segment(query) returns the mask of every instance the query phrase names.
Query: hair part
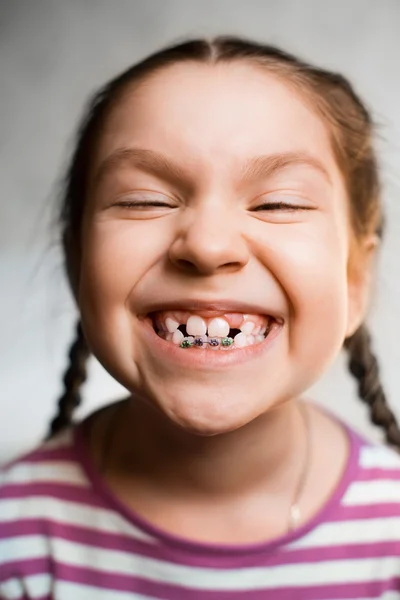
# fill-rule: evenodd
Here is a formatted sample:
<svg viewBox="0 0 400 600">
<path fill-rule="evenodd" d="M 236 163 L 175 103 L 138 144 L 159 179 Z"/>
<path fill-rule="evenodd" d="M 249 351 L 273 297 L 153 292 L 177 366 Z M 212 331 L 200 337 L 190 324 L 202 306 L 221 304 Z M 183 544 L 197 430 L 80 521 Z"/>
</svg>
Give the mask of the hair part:
<svg viewBox="0 0 400 600">
<path fill-rule="evenodd" d="M 61 227 L 67 274 L 73 289 L 76 293 L 80 250 L 80 232 L 88 186 L 89 174 L 95 149 L 106 119 L 125 92 L 151 75 L 171 65 L 187 62 L 214 64 L 240 61 L 260 67 L 282 79 L 306 99 L 324 120 L 331 138 L 332 148 L 346 185 L 352 234 L 349 268 L 361 250 L 363 240 L 374 233 L 381 239 L 383 230 L 383 219 L 381 203 L 381 190 L 376 157 L 373 146 L 373 122 L 367 109 L 346 78 L 339 74 L 315 67 L 276 47 L 230 36 L 221 36 L 211 40 L 196 39 L 171 46 L 153 54 L 124 72 L 104 86 L 89 102 L 79 129 L 76 146 L 64 181 L 64 194 L 59 217 Z M 349 355 L 349 370 L 358 382 L 358 395 L 369 408 L 371 421 L 383 428 L 387 441 L 400 449 L 400 431 L 394 416 L 388 406 L 379 377 L 377 361 L 371 349 L 370 338 L 365 323 L 344 343 Z M 59 413 L 50 426 L 52 435 L 71 424 L 74 410 L 80 401 L 79 388 L 86 376 L 85 366 L 88 350 L 81 328 L 78 324 L 77 337 L 70 351 L 70 365 L 64 378 L 65 391 L 59 402 Z"/>
</svg>

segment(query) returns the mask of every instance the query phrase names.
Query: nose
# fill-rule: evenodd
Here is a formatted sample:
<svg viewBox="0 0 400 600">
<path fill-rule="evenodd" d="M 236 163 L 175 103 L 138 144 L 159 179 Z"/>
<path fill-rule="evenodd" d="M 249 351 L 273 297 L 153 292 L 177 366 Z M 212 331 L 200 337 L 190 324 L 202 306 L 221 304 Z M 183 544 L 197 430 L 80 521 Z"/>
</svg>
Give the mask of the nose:
<svg viewBox="0 0 400 600">
<path fill-rule="evenodd" d="M 170 247 L 169 256 L 172 263 L 180 269 L 190 273 L 208 275 L 218 272 L 234 272 L 244 267 L 249 262 L 249 249 L 241 230 L 240 222 L 241 216 L 236 214 L 232 214 L 232 210 L 217 208 L 210 206 L 200 209 L 187 209 L 187 214 L 183 215 L 176 237 Z"/>
</svg>

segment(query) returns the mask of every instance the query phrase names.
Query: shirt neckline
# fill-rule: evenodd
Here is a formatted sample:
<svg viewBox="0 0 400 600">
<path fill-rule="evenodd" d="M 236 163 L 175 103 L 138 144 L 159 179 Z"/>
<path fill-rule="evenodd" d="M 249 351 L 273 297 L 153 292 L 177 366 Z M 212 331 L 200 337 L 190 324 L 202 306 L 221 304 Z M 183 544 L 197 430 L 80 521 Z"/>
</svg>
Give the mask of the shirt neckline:
<svg viewBox="0 0 400 600">
<path fill-rule="evenodd" d="M 267 541 L 241 545 L 207 543 L 194 541 L 168 532 L 151 523 L 120 501 L 97 470 L 86 442 L 85 436 L 90 428 L 94 412 L 74 427 L 72 441 L 75 458 L 82 468 L 93 489 L 102 500 L 106 507 L 115 511 L 136 528 L 148 535 L 162 544 L 174 547 L 193 554 L 228 556 L 250 554 L 269 553 L 301 538 L 324 522 L 328 515 L 340 507 L 341 500 L 350 483 L 354 480 L 359 464 L 359 455 L 362 442 L 362 438 L 339 418 L 329 412 L 330 416 L 341 424 L 347 434 L 349 442 L 349 452 L 347 462 L 341 477 L 331 495 L 312 518 L 295 530 Z"/>
</svg>

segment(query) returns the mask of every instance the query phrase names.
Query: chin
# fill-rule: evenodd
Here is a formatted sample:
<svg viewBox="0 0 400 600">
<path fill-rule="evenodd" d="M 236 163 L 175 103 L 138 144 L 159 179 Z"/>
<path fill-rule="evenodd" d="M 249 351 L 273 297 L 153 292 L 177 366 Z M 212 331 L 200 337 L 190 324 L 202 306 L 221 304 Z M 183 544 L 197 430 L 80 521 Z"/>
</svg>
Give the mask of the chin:
<svg viewBox="0 0 400 600">
<path fill-rule="evenodd" d="M 236 430 L 246 424 L 246 422 L 239 422 L 235 421 L 231 422 L 224 421 L 223 423 L 218 424 L 205 419 L 201 419 L 189 418 L 185 415 L 174 415 L 174 418 L 169 417 L 170 420 L 182 430 L 191 435 L 206 438 L 226 434 Z"/>
<path fill-rule="evenodd" d="M 182 398 L 180 402 L 176 395 L 170 402 L 165 402 L 165 395 L 162 404 L 158 404 L 158 408 L 168 420 L 190 434 L 207 437 L 225 434 L 238 429 L 255 419 L 259 414 L 243 401 L 243 396 L 235 402 L 234 398 L 230 397 L 227 402 L 225 394 L 223 398 L 214 396 L 213 398 L 209 398 L 205 401 L 203 396 L 196 397 L 190 399 Z"/>
</svg>

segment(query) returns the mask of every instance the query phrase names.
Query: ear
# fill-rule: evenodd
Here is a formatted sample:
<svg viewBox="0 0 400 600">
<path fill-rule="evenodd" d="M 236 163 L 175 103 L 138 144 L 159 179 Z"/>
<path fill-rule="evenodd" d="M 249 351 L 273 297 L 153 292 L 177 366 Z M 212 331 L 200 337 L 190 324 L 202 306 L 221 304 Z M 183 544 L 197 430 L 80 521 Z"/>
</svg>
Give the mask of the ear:
<svg viewBox="0 0 400 600">
<path fill-rule="evenodd" d="M 347 279 L 348 285 L 348 312 L 346 337 L 350 337 L 357 330 L 364 320 L 366 315 L 370 298 L 374 268 L 374 261 L 379 243 L 379 237 L 376 234 L 365 237 L 361 242 L 357 242 L 357 247 L 352 254 L 354 258 L 349 262 Z"/>
</svg>

